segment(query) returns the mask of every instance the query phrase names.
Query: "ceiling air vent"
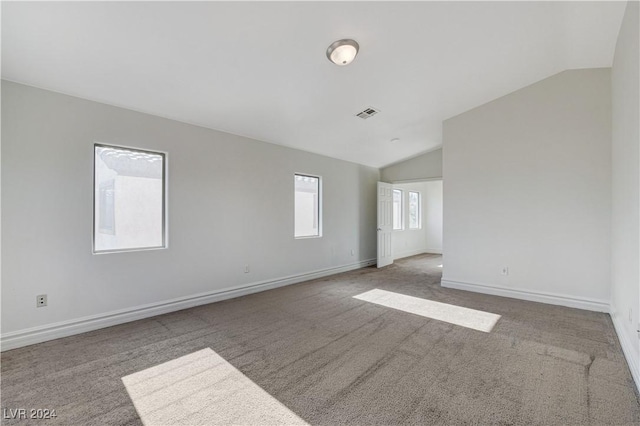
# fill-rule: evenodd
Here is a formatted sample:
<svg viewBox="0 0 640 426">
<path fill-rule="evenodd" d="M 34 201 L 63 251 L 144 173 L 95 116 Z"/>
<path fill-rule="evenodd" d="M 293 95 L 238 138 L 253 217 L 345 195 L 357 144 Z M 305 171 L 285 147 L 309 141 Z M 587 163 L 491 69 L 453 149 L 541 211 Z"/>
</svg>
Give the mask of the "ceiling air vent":
<svg viewBox="0 0 640 426">
<path fill-rule="evenodd" d="M 365 109 L 357 114 L 355 115 L 358 117 L 363 119 L 367 119 L 378 113 L 379 111 L 371 107 L 369 107 Z"/>
</svg>

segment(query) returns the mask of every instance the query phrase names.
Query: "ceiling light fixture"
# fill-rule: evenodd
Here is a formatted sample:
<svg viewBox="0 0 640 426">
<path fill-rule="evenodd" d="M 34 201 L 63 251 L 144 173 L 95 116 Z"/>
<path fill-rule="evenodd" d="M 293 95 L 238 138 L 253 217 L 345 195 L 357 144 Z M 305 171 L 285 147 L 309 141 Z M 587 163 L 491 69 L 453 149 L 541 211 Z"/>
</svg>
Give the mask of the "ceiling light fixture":
<svg viewBox="0 0 640 426">
<path fill-rule="evenodd" d="M 327 58 L 336 65 L 342 66 L 347 65 L 353 61 L 358 53 L 359 49 L 359 44 L 355 40 L 349 39 L 343 39 L 336 41 L 329 46 L 326 52 Z"/>
<path fill-rule="evenodd" d="M 389 141 L 392 143 L 396 143 L 400 142 L 400 139 L 398 138 L 394 138 Z"/>
</svg>

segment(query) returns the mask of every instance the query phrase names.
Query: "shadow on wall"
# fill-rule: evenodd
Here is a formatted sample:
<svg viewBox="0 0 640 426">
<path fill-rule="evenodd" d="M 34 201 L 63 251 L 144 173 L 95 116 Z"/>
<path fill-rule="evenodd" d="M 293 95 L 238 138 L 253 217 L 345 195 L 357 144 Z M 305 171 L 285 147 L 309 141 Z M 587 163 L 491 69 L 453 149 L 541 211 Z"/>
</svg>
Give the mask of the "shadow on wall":
<svg viewBox="0 0 640 426">
<path fill-rule="evenodd" d="M 442 178 L 443 174 L 442 161 L 442 148 L 438 148 L 415 157 L 386 167 L 381 169 L 381 180 L 385 182 L 392 182 L 416 180 Z"/>
</svg>

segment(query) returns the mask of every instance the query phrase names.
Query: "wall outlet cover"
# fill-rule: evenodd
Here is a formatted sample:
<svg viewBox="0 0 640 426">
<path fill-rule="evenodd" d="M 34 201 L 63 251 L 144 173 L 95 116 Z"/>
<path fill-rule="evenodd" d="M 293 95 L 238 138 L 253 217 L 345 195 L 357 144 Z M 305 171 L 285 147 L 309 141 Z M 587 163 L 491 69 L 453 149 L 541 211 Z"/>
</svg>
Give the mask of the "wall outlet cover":
<svg viewBox="0 0 640 426">
<path fill-rule="evenodd" d="M 36 307 L 42 307 L 47 306 L 47 296 L 45 293 L 44 295 L 40 295 L 36 296 Z"/>
</svg>

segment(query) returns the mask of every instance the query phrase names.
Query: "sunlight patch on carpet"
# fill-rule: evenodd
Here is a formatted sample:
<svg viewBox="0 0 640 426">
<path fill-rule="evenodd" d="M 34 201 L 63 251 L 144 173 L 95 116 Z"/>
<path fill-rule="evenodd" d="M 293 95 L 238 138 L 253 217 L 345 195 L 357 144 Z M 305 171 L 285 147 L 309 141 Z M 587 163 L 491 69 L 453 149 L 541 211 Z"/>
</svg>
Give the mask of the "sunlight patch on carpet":
<svg viewBox="0 0 640 426">
<path fill-rule="evenodd" d="M 306 422 L 217 354 L 210 347 L 121 378 L 144 425 L 240 425 L 309 425 Z"/>
<path fill-rule="evenodd" d="M 485 332 L 490 332 L 493 328 L 501 316 L 496 314 L 429 300 L 378 289 L 375 289 L 352 297 L 357 299 L 395 309 L 433 319 Z"/>
</svg>

